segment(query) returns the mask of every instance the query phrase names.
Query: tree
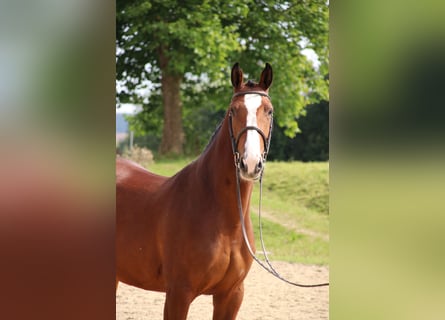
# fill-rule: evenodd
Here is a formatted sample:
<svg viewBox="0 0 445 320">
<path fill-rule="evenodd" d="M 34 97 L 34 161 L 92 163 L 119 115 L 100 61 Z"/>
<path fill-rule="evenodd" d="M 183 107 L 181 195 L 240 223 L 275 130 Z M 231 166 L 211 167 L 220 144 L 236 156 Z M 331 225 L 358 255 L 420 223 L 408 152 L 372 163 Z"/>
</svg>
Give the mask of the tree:
<svg viewBox="0 0 445 320">
<path fill-rule="evenodd" d="M 306 114 L 298 118 L 298 124 L 301 130 L 294 138 L 290 138 L 284 134 L 283 129 L 278 126 L 274 126 L 271 144 L 271 148 L 268 159 L 273 160 L 287 160 L 314 161 L 325 161 L 329 160 L 329 103 L 324 100 L 318 103 L 309 105 L 305 108 Z"/>
<path fill-rule="evenodd" d="M 144 112 L 136 118 L 135 125 L 142 129 L 147 122 L 147 131 L 152 131 L 154 123 L 160 123 L 151 119 L 161 107 L 163 116 L 163 126 L 160 153 L 182 154 L 184 145 L 183 108 L 189 114 L 200 108 L 206 108 L 205 103 L 221 109 L 226 107 L 229 85 L 229 72 L 234 62 L 239 61 L 246 75 L 256 75 L 265 62 L 272 63 L 275 76 L 272 96 L 280 97 L 274 101 L 278 123 L 287 128 L 287 134 L 293 136 L 298 131 L 294 119 L 307 104 L 327 98 L 327 81 L 323 77 L 327 72 L 327 18 L 328 8 L 325 1 L 230 1 L 215 0 L 205 1 L 187 1 L 167 0 L 155 1 L 133 0 L 117 0 L 117 78 L 124 90 L 118 90 L 118 102 L 143 103 Z M 301 53 L 304 45 L 318 53 L 320 63 L 319 70 Z M 149 99 L 141 94 L 143 88 L 149 91 Z M 215 93 L 213 98 L 206 95 L 206 90 Z"/>
</svg>

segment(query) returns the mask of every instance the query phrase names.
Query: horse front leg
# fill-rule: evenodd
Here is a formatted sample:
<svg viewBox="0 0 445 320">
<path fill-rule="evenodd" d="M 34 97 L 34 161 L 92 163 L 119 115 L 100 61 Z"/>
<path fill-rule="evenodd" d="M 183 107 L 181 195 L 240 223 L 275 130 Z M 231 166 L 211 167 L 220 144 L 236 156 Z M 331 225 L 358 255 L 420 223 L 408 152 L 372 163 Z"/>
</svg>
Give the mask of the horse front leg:
<svg viewBox="0 0 445 320">
<path fill-rule="evenodd" d="M 214 295 L 213 298 L 214 311 L 213 312 L 213 320 L 226 320 L 235 319 L 241 305 L 243 299 L 244 293 L 244 285 L 242 281 L 241 284 L 237 286 L 227 293 L 228 292 L 222 292 L 224 293 Z"/>
<path fill-rule="evenodd" d="M 193 294 L 188 288 L 182 287 L 172 287 L 167 290 L 166 294 L 166 298 L 164 308 L 164 320 L 186 320 L 188 312 L 190 305 L 194 298 Z"/>
</svg>

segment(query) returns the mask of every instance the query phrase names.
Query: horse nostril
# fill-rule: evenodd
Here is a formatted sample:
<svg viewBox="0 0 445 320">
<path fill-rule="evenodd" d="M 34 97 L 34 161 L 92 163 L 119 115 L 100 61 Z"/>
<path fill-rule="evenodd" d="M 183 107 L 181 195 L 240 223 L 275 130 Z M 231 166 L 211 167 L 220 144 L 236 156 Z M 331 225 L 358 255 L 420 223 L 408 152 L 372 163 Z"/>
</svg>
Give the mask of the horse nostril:
<svg viewBox="0 0 445 320">
<path fill-rule="evenodd" d="M 263 169 L 263 161 L 259 161 L 256 166 L 256 168 L 255 172 L 258 173 Z"/>
<path fill-rule="evenodd" d="M 245 159 L 241 159 L 240 164 L 240 169 L 244 171 L 247 171 L 247 165 Z"/>
</svg>

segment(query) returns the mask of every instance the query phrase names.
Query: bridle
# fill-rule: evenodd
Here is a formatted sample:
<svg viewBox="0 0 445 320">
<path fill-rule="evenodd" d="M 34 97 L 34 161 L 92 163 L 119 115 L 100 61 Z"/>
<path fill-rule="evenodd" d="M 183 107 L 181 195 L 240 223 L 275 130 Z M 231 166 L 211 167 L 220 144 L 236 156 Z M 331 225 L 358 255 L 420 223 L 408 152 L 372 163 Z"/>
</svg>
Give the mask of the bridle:
<svg viewBox="0 0 445 320">
<path fill-rule="evenodd" d="M 264 143 L 264 150 L 262 157 L 265 163 L 269 151 L 273 122 L 273 117 L 272 115 L 268 137 L 266 137 L 263 131 L 257 127 L 253 126 L 247 126 L 239 132 L 236 138 L 234 137 L 232 123 L 232 110 L 229 113 L 229 129 L 236 170 L 237 198 L 237 202 L 244 241 L 252 258 L 263 268 L 277 278 L 289 284 L 300 287 L 316 287 L 329 286 L 329 283 L 311 284 L 301 284 L 290 281 L 281 276 L 270 263 L 264 243 L 262 233 L 261 213 L 262 193 L 262 181 L 263 171 L 261 171 L 259 180 L 260 184 L 259 207 L 259 225 L 261 245 L 267 266 L 258 258 L 257 258 L 250 245 L 247 235 L 243 214 L 240 186 L 240 166 L 239 166 L 241 159 L 238 150 L 238 145 L 240 137 L 249 130 L 256 130 L 261 136 Z M 232 99 L 238 96 L 249 94 L 256 94 L 267 97 L 271 102 L 271 98 L 265 92 L 257 91 L 236 92 L 233 96 Z"/>
<path fill-rule="evenodd" d="M 238 149 L 239 140 L 243 134 L 250 130 L 254 130 L 258 132 L 262 138 L 264 145 L 264 151 L 262 155 L 262 161 L 266 162 L 267 157 L 269 150 L 272 133 L 273 123 L 273 115 L 272 113 L 271 118 L 268 138 L 262 130 L 257 127 L 253 126 L 247 126 L 242 129 L 235 138 L 233 131 L 232 117 L 233 117 L 232 110 L 229 113 L 229 131 L 232 145 L 232 149 L 234 157 L 235 165 L 238 169 L 241 159 Z M 240 92 L 236 93 L 232 96 L 232 100 L 238 96 L 249 94 L 254 94 L 266 97 L 271 101 L 270 97 L 267 93 L 259 91 L 246 91 L 244 92 Z"/>
</svg>

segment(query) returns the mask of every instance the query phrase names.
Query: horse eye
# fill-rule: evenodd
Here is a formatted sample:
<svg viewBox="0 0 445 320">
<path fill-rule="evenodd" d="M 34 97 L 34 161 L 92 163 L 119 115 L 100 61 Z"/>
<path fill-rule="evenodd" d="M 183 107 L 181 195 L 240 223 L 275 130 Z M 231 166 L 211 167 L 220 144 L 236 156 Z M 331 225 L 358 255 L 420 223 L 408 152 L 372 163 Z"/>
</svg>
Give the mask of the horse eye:
<svg viewBox="0 0 445 320">
<path fill-rule="evenodd" d="M 267 112 L 268 115 L 271 116 L 272 116 L 273 112 L 272 108 L 271 110 L 270 108 Z"/>
</svg>

